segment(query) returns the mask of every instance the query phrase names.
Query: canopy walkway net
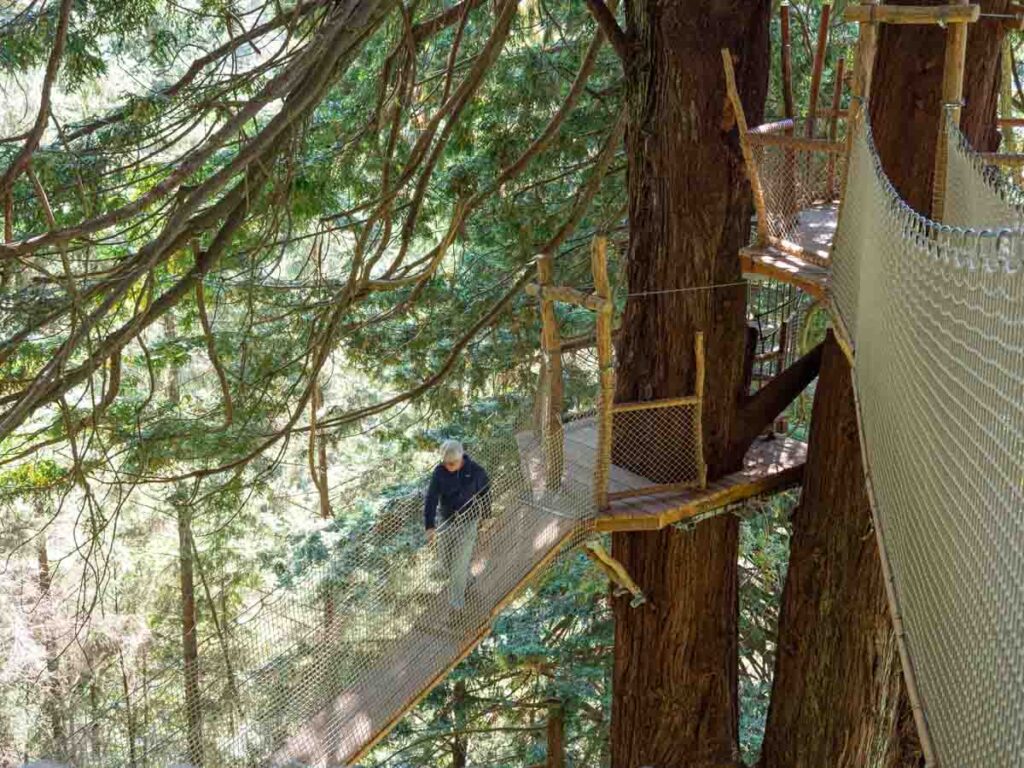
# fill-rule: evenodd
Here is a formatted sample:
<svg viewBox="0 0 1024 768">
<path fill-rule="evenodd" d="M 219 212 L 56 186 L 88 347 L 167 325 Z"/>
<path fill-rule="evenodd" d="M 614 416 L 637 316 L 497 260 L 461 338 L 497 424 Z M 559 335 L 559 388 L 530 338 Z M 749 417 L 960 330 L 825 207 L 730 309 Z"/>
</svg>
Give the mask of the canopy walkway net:
<svg viewBox="0 0 1024 768">
<path fill-rule="evenodd" d="M 166 715 L 143 729 L 121 705 L 103 713 L 103 754 L 91 751 L 93 722 L 70 734 L 68 753 L 51 757 L 74 766 L 334 766 L 351 764 L 487 635 L 492 620 L 554 556 L 586 535 L 594 512 L 592 472 L 581 472 L 564 462 L 556 487 L 549 488 L 546 446 L 527 419 L 519 431 L 502 433 L 487 444 L 474 446 L 472 457 L 490 471 L 490 490 L 452 521 L 439 525 L 434 546 L 425 544 L 422 494 L 409 495 L 385 504 L 337 549 L 337 555 L 293 578 L 250 607 L 234 623 L 221 650 L 229 668 L 199 675 L 200 689 L 187 698 L 182 687 L 180 666 L 149 685 L 145 695 L 161 702 Z M 449 574 L 456 569 L 469 573 L 463 608 L 455 608 Z"/>
<path fill-rule="evenodd" d="M 894 620 L 901 639 L 939 766 L 1018 766 L 1024 746 L 1024 516 L 1024 243 L 1018 194 L 986 166 L 951 123 L 944 133 L 948 157 L 945 184 L 945 224 L 934 223 L 911 210 L 884 175 L 866 120 L 854 132 L 845 200 L 838 221 L 831 281 L 833 307 L 855 351 L 854 373 L 866 467 L 885 561 L 890 571 Z"/>
<path fill-rule="evenodd" d="M 488 470 L 491 485 L 456 516 L 438 526 L 434 544 L 425 543 L 422 491 L 386 502 L 320 564 L 291 577 L 248 608 L 218 636 L 200 675 L 171 665 L 155 680 L 71 733 L 64 754 L 48 756 L 75 766 L 354 766 L 417 703 L 487 636 L 493 620 L 548 563 L 595 530 L 595 517 L 612 503 L 655 496 L 661 500 L 705 486 L 701 426 L 703 372 L 698 369 L 696 394 L 666 400 L 612 405 L 613 379 L 611 308 L 602 240 L 594 250 L 596 294 L 541 283 L 531 286 L 540 297 L 546 338 L 556 344 L 546 348 L 535 405 L 501 416 L 501 422 L 470 447 L 472 458 Z M 589 379 L 592 394 L 582 403 L 562 403 L 562 351 L 551 310 L 553 301 L 546 290 L 597 313 L 597 353 L 575 350 L 577 374 Z M 127 703 L 142 696 L 159 702 L 166 716 L 140 723 Z M 360 518 L 353 502 L 348 510 L 335 510 L 337 518 Z M 94 728 L 103 727 L 103 750 L 95 750 Z M 698 334 L 695 350 L 700 368 L 704 347 Z M 380 498 L 383 488 L 370 488 L 367 498 Z"/>
</svg>

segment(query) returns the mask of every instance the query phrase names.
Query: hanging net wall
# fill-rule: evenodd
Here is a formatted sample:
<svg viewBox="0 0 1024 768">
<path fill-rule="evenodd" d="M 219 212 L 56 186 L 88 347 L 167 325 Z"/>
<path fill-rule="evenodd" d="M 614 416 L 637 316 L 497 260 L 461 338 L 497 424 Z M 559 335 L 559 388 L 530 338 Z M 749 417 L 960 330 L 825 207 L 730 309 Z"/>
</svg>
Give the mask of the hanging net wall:
<svg viewBox="0 0 1024 768">
<path fill-rule="evenodd" d="M 804 123 L 784 121 L 754 128 L 747 133 L 765 202 L 767 231 L 771 240 L 789 244 L 810 251 L 826 251 L 832 235 L 835 217 L 833 207 L 839 196 L 843 162 L 840 143 L 828 143 L 822 133 L 827 130 L 827 121 L 818 121 L 816 125 L 818 145 L 799 143 L 805 135 Z"/>
<path fill-rule="evenodd" d="M 521 429 L 507 430 L 470 453 L 490 473 L 490 491 L 453 520 L 438 526 L 435 545 L 424 544 L 422 492 L 382 504 L 338 549 L 336 555 L 290 579 L 251 606 L 226 629 L 222 648 L 202 652 L 197 707 L 186 706 L 180 665 L 149 684 L 145 695 L 159 700 L 167 715 L 145 726 L 137 722 L 129 729 L 130 712 L 121 703 L 69 735 L 69 752 L 51 757 L 76 766 L 166 766 L 170 765 L 241 766 L 331 766 L 346 765 L 434 685 L 486 635 L 493 617 L 556 555 L 588 534 L 593 513 L 593 473 L 571 461 L 554 477 L 545 443 L 526 418 Z M 104 731 L 104 752 L 90 751 L 91 732 L 98 724 Z M 229 659 L 228 668 L 212 658 Z"/>
<path fill-rule="evenodd" d="M 806 323 L 816 303 L 809 295 L 789 283 L 771 279 L 757 279 L 748 282 L 747 313 L 748 325 L 756 331 L 756 346 L 751 381 L 751 390 L 756 391 L 798 359 L 804 351 Z"/>
<path fill-rule="evenodd" d="M 883 174 L 866 125 L 853 141 L 847 192 L 834 251 L 833 302 L 856 348 L 855 378 L 864 447 L 882 545 L 890 563 L 897 606 L 906 632 L 904 640 L 940 764 L 950 766 L 1012 766 L 1024 755 L 1024 648 L 1019 639 L 1024 628 L 1024 310 L 1024 235 L 939 226 L 915 213 L 901 200 Z M 979 189 L 984 177 L 970 180 Z"/>
<path fill-rule="evenodd" d="M 954 226 L 982 228 L 1018 228 L 1024 226 L 1024 191 L 1014 181 L 1011 173 L 989 164 L 971 147 L 966 138 L 955 124 L 947 118 L 946 126 L 947 160 L 943 222 Z"/>
</svg>

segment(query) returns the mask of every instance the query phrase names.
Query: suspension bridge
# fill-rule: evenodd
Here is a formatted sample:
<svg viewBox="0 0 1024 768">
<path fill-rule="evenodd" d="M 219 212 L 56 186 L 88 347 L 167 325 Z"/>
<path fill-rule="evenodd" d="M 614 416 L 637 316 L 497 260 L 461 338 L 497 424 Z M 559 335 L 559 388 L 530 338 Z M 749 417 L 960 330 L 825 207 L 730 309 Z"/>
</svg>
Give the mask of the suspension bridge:
<svg viewBox="0 0 1024 768">
<path fill-rule="evenodd" d="M 817 126 L 788 119 L 748 128 L 736 90 L 730 56 L 723 52 L 726 82 L 754 195 L 758 226 L 752 243 L 739 254 L 745 272 L 792 284 L 826 304 L 853 369 L 864 456 L 890 606 L 922 741 L 931 765 L 1012 765 L 1024 751 L 1024 650 L 1018 640 L 1024 621 L 1024 238 L 1022 193 L 970 146 L 958 129 L 956 82 L 948 84 L 937 166 L 941 222 L 927 219 L 906 205 L 883 172 L 864 107 L 877 27 L 907 11 L 853 5 L 846 13 L 861 22 L 861 48 L 849 111 Z M 162 703 L 183 714 L 180 727 L 141 735 L 121 710 L 106 712 L 109 746 L 101 757 L 89 753 L 87 726 L 71 737 L 69 753 L 55 758 L 76 765 L 340 766 L 358 764 L 391 728 L 487 636 L 493 621 L 554 558 L 600 531 L 652 530 L 700 519 L 753 496 L 800 484 L 805 445 L 783 436 L 754 443 L 741 470 L 709 483 L 702 453 L 703 337 L 694 338 L 694 391 L 682 397 L 631 403 L 614 402 L 613 304 L 602 240 L 592 253 L 593 292 L 553 283 L 551 257 L 539 258 L 537 280 L 527 288 L 541 307 L 543 364 L 536 405 L 514 427 L 473 452 L 492 472 L 489 514 L 477 508 L 439 531 L 436 547 L 422 544 L 419 498 L 400 499 L 346 543 L 338 557 L 307 571 L 242 615 L 224 656 L 234 661 L 220 675 L 204 674 L 198 704 L 187 706 L 176 678 L 163 681 Z M 570 346 L 559 335 L 554 302 L 567 302 L 595 313 L 598 404 L 593 412 L 567 413 L 561 395 L 562 356 Z M 466 608 L 452 609 L 440 564 L 465 535 L 476 536 Z M 623 589 L 638 590 L 599 546 L 587 550 Z M 974 10 L 946 21 L 954 53 Z M 938 12 L 917 10 L 920 24 L 940 21 Z"/>
</svg>

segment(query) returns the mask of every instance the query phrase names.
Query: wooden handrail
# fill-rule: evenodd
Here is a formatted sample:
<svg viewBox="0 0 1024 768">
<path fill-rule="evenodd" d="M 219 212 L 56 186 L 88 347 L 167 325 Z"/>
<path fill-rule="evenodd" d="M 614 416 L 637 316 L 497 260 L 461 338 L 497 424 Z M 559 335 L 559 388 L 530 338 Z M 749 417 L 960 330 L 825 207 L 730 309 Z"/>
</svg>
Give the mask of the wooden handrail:
<svg viewBox="0 0 1024 768">
<path fill-rule="evenodd" d="M 810 139 L 803 137 L 775 134 L 758 134 L 748 133 L 747 137 L 750 144 L 765 146 L 779 146 L 791 149 L 841 154 L 845 152 L 846 146 L 843 142 L 835 142 L 819 139 Z"/>
<path fill-rule="evenodd" d="M 601 310 L 607 300 L 595 294 L 589 294 L 570 287 L 551 285 L 541 285 L 531 282 L 525 286 L 526 292 L 543 300 L 558 301 L 585 307 L 595 311 Z"/>
<path fill-rule="evenodd" d="M 781 120 L 762 124 L 749 129 L 748 135 L 757 135 L 779 133 L 795 128 L 795 121 L 789 118 Z"/>
<path fill-rule="evenodd" d="M 1024 154 L 1018 153 L 979 153 L 979 156 L 987 163 L 993 165 L 1011 167 L 1020 167 L 1024 166 Z"/>
<path fill-rule="evenodd" d="M 695 405 L 699 403 L 701 398 L 696 395 L 678 397 L 647 401 L 637 401 L 625 403 L 616 403 L 612 405 L 612 413 L 633 412 L 638 411 L 660 409 L 688 405 Z"/>
<path fill-rule="evenodd" d="M 923 6 L 908 6 L 863 4 L 848 6 L 844 13 L 844 20 L 854 22 L 897 24 L 928 24 L 971 23 L 979 21 L 981 6 L 976 4 Z"/>
</svg>

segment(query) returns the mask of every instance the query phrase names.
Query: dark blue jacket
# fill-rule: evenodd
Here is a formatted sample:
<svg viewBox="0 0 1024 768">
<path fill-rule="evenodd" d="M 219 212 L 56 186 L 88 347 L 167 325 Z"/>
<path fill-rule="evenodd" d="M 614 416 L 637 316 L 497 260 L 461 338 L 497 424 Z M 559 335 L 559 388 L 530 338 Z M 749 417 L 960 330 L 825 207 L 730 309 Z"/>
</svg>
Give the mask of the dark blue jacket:
<svg viewBox="0 0 1024 768">
<path fill-rule="evenodd" d="M 435 527 L 436 513 L 439 502 L 441 509 L 441 521 L 447 520 L 461 510 L 479 494 L 482 515 L 489 515 L 489 479 L 485 470 L 468 456 L 464 454 L 464 463 L 461 469 L 454 473 L 448 471 L 441 463 L 434 469 L 427 492 L 424 512 L 425 528 L 430 529 Z"/>
</svg>

